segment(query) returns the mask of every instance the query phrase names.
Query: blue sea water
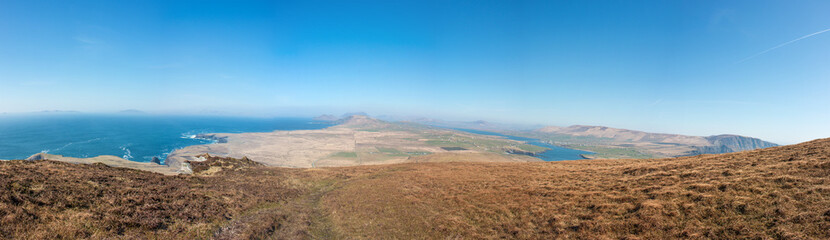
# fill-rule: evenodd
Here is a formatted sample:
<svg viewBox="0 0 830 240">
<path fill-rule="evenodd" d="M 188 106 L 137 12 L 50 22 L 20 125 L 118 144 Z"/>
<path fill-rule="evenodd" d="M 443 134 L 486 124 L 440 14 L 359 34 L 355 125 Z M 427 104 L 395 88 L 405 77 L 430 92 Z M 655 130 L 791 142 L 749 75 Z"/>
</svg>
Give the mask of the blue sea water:
<svg viewBox="0 0 830 240">
<path fill-rule="evenodd" d="M 194 139 L 194 135 L 202 133 L 221 133 L 266 132 L 279 130 L 321 129 L 332 125 L 305 118 L 255 118 L 184 116 L 129 115 L 56 114 L 34 114 L 32 115 L 0 115 L 0 159 L 24 159 L 36 153 L 44 152 L 72 157 L 92 157 L 100 155 L 115 155 L 132 161 L 149 162 L 155 156 L 163 161 L 169 153 L 177 149 L 192 145 L 207 144 L 210 140 Z"/>
<path fill-rule="evenodd" d="M 542 142 L 537 139 L 528 138 L 506 135 L 498 133 L 478 130 L 469 129 L 453 128 L 457 130 L 477 134 L 485 135 L 500 136 L 509 139 L 526 142 L 529 144 L 544 147 L 551 149 L 538 154 L 537 157 L 545 161 L 579 160 L 584 159 L 580 154 L 593 154 L 593 152 L 579 150 L 566 148 L 553 145 Z"/>
</svg>

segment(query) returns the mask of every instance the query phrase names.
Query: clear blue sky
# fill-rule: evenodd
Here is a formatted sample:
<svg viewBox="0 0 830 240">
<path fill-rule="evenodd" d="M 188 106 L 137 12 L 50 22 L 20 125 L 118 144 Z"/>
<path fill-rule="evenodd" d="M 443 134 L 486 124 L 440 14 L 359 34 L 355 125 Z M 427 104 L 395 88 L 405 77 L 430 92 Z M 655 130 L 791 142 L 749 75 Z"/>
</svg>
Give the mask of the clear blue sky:
<svg viewBox="0 0 830 240">
<path fill-rule="evenodd" d="M 160 113 L 183 112 L 191 113 L 214 112 L 253 115 L 310 115 L 362 110 L 374 115 L 424 116 L 454 120 L 477 120 L 554 125 L 593 124 L 650 131 L 702 135 L 733 133 L 758 137 L 781 143 L 792 143 L 830 136 L 830 31 L 807 36 L 830 28 L 830 1 L 382 1 L 323 2 L 319 1 L 226 2 L 210 1 L 22 1 L 0 0 L 0 112 L 24 112 L 56 109 L 101 112 L 135 109 Z"/>
</svg>

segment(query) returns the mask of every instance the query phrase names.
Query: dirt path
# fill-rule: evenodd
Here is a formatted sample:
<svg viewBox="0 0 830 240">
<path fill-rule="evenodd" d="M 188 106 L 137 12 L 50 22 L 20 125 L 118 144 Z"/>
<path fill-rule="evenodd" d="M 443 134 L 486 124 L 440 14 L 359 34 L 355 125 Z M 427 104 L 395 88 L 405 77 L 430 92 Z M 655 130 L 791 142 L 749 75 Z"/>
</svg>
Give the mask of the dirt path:
<svg viewBox="0 0 830 240">
<path fill-rule="evenodd" d="M 337 188 L 337 181 L 320 180 L 312 185 L 306 194 L 286 202 L 265 204 L 235 219 L 231 220 L 214 232 L 214 239 L 342 239 L 320 204 L 321 198 L 327 193 Z"/>
</svg>

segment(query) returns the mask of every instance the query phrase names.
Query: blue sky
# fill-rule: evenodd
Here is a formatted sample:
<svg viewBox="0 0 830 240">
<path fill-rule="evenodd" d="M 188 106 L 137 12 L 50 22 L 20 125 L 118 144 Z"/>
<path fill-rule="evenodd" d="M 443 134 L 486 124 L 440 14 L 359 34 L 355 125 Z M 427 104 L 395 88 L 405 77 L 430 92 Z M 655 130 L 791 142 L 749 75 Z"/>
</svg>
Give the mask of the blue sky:
<svg viewBox="0 0 830 240">
<path fill-rule="evenodd" d="M 659 132 L 704 135 L 731 133 L 758 137 L 781 143 L 793 143 L 830 136 L 830 32 L 819 32 L 830 28 L 830 2 L 824 1 L 348 1 L 338 2 L 316 1 L 225 2 L 215 1 L 18 1 L 0 0 L 0 112 L 24 112 L 56 109 L 101 112 L 135 109 L 159 113 L 221 113 L 266 116 L 289 116 L 364 111 L 374 115 L 424 116 L 454 120 L 473 120 L 554 125 L 592 124 Z"/>
</svg>

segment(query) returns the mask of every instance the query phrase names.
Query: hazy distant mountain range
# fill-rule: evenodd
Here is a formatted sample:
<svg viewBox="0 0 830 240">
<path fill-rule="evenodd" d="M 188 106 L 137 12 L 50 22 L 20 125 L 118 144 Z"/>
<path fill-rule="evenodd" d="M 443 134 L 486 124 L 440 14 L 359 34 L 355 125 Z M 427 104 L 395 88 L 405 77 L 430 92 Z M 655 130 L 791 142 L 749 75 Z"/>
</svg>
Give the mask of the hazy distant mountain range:
<svg viewBox="0 0 830 240">
<path fill-rule="evenodd" d="M 386 121 L 398 121 L 411 122 L 434 126 L 438 127 L 464 129 L 471 129 L 489 131 L 493 131 L 495 132 L 508 130 L 512 131 L 531 130 L 543 127 L 543 125 L 517 124 L 509 124 L 489 122 L 484 120 L 470 121 L 449 121 L 431 118 L 421 117 L 411 117 L 389 116 L 379 116 L 376 118 Z"/>
</svg>

